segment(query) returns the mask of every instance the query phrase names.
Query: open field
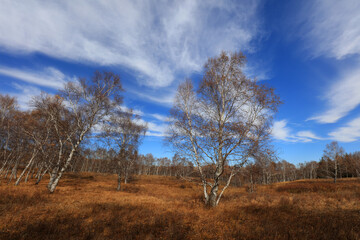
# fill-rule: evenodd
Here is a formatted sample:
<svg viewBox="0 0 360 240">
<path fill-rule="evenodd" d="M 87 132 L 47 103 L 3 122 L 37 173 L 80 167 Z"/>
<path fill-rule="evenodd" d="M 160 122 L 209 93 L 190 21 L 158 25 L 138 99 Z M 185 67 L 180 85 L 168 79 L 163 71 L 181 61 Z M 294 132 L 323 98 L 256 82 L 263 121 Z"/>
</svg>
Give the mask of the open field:
<svg viewBox="0 0 360 240">
<path fill-rule="evenodd" d="M 62 179 L 54 195 L 47 192 L 45 178 L 38 187 L 31 182 L 17 186 L 0 183 L 0 239 L 360 239 L 360 179 L 341 180 L 335 185 L 329 180 L 300 181 L 261 186 L 257 186 L 256 193 L 248 193 L 245 188 L 229 188 L 217 209 L 204 208 L 201 198 L 201 188 L 195 184 L 174 178 L 157 176 L 138 176 L 130 184 L 124 185 L 124 191 L 116 192 L 116 175 L 81 174 L 77 175 L 68 174 Z"/>
</svg>

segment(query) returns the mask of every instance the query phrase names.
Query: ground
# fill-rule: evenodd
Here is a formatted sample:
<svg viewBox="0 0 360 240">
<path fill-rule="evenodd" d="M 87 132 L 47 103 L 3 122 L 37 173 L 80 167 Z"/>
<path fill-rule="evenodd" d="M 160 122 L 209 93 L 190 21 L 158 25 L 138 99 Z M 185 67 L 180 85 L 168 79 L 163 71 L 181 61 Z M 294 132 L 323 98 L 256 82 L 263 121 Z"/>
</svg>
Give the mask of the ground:
<svg viewBox="0 0 360 240">
<path fill-rule="evenodd" d="M 360 239 L 360 179 L 341 179 L 335 184 L 328 180 L 309 180 L 281 183 L 264 186 L 256 186 L 256 193 L 247 193 L 247 186 L 229 188 L 218 207 L 211 209 L 204 207 L 202 200 L 201 187 L 193 183 L 172 177 L 158 176 L 135 176 L 131 182 L 125 185 L 122 192 L 116 192 L 116 175 L 87 174 L 66 174 L 53 194 L 48 193 L 45 178 L 37 187 L 33 181 L 16 186 L 0 182 L 0 239 L 171 239 Z"/>
</svg>

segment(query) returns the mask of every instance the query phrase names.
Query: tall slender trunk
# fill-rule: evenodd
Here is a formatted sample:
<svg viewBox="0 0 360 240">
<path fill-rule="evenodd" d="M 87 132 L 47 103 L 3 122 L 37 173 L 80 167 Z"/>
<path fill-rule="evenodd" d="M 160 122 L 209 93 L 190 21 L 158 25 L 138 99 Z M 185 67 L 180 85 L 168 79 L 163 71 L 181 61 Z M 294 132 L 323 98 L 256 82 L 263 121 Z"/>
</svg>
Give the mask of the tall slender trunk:
<svg viewBox="0 0 360 240">
<path fill-rule="evenodd" d="M 38 169 L 37 174 L 36 172 L 35 178 L 37 178 L 41 175 L 43 167 L 43 165 L 41 165 Z"/>
<path fill-rule="evenodd" d="M 0 175 L 1 175 L 3 171 L 4 171 L 7 164 L 10 159 L 10 164 L 12 160 L 11 158 L 10 158 L 13 153 L 12 151 L 10 154 L 3 158 L 5 159 L 4 162 L 4 163 L 1 169 L 0 170 Z M 5 153 L 4 154 L 5 156 Z"/>
<path fill-rule="evenodd" d="M 31 175 L 31 179 L 33 177 L 33 173 L 34 173 L 33 169 L 34 161 L 30 166 L 26 175 L 24 182 L 27 183 L 28 179 L 30 175 L 31 172 L 32 174 Z"/>
<path fill-rule="evenodd" d="M 335 172 L 334 175 L 334 183 L 336 183 L 337 179 L 337 169 L 338 171 L 337 166 L 337 161 L 335 158 L 334 163 Z"/>
<path fill-rule="evenodd" d="M 4 179 L 7 179 L 8 174 L 10 170 L 11 165 L 9 163 L 9 165 L 4 173 Z"/>
<path fill-rule="evenodd" d="M 11 182 L 12 178 L 16 179 L 17 177 L 17 171 L 19 163 L 19 158 L 15 163 L 14 167 L 12 169 L 11 174 L 9 178 L 8 184 Z"/>
<path fill-rule="evenodd" d="M 120 191 L 121 189 L 121 171 L 118 171 L 118 178 L 117 191 Z"/>
<path fill-rule="evenodd" d="M 20 182 L 25 173 L 32 164 L 37 154 L 37 150 L 34 149 L 32 156 L 28 163 L 20 175 L 15 183 L 15 186 L 19 185 Z"/>
<path fill-rule="evenodd" d="M 124 184 L 127 184 L 128 180 L 128 171 L 125 171 L 124 178 Z"/>
<path fill-rule="evenodd" d="M 35 184 L 36 185 L 38 185 L 41 180 L 42 180 L 43 176 L 47 173 L 48 169 L 44 169 L 46 170 L 41 174 L 39 174 L 38 178 Z"/>
</svg>

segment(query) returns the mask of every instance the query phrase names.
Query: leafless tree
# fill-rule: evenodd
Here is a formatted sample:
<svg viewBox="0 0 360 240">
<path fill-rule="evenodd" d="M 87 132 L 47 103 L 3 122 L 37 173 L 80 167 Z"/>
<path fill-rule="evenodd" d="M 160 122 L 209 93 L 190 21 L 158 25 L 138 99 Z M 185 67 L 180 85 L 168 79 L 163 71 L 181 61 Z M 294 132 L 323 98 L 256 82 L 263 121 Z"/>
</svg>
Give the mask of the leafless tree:
<svg viewBox="0 0 360 240">
<path fill-rule="evenodd" d="M 109 119 L 103 126 L 104 133 L 109 143 L 117 153 L 115 159 L 117 163 L 118 184 L 117 189 L 118 191 L 121 190 L 121 184 L 122 172 L 124 175 L 124 179 L 125 183 L 128 181 L 129 172 L 134 164 L 137 157 L 137 150 L 140 143 L 147 130 L 147 125 L 140 121 L 140 116 L 135 114 L 130 110 L 126 112 L 119 110 L 112 113 Z"/>
<path fill-rule="evenodd" d="M 20 182 L 27 170 L 28 172 L 27 176 L 25 180 L 26 181 L 39 153 L 47 154 L 45 148 L 47 147 L 50 134 L 50 119 L 48 116 L 44 116 L 41 112 L 37 111 L 33 111 L 30 113 L 23 115 L 22 127 L 21 131 L 22 129 L 23 136 L 27 138 L 28 146 L 31 146 L 32 149 L 29 149 L 31 153 L 31 156 L 25 167 L 17 179 L 14 185 L 19 185 Z"/>
<path fill-rule="evenodd" d="M 0 95 L 0 161 L 1 165 L 0 170 L 0 177 L 9 165 L 10 167 L 10 162 L 16 157 L 14 153 L 13 149 L 16 144 L 15 140 L 13 124 L 14 122 L 14 117 L 17 113 L 16 106 L 16 99 L 7 95 Z"/>
<path fill-rule="evenodd" d="M 205 65 L 204 75 L 196 92 L 191 81 L 187 80 L 179 86 L 173 107 L 171 111 L 171 121 L 168 133 L 170 137 L 166 140 L 171 142 L 178 153 L 192 159 L 197 167 L 201 177 L 205 202 L 208 206 L 217 206 L 224 192 L 229 185 L 233 176 L 238 173 L 239 168 L 252 156 L 260 150 L 265 142 L 269 139 L 270 129 L 273 115 L 277 110 L 280 101 L 272 89 L 260 84 L 244 75 L 242 70 L 245 63 L 245 57 L 241 52 L 228 54 L 224 52 L 217 57 L 209 59 Z M 225 165 L 232 169 L 219 195 L 219 181 L 224 172 Z M 207 180 L 203 170 L 205 164 L 212 167 L 211 181 Z"/>
<path fill-rule="evenodd" d="M 341 158 L 343 157 L 344 153 L 344 149 L 340 146 L 339 145 L 337 141 L 334 141 L 329 144 L 326 145 L 323 156 L 326 160 L 328 160 L 332 162 L 334 167 L 333 172 L 331 171 L 332 172 L 328 171 L 333 175 L 334 181 L 334 183 L 336 183 L 338 175 L 338 165 Z"/>
<path fill-rule="evenodd" d="M 51 98 L 47 96 L 41 98 L 35 99 L 34 104 L 39 110 L 43 111 L 49 115 L 57 136 L 59 148 L 57 164 L 52 168 L 50 180 L 48 186 L 50 192 L 54 192 L 58 183 L 66 169 L 70 166 L 74 155 L 84 138 L 89 134 L 93 127 L 100 123 L 110 112 L 122 102 L 120 94 L 123 90 L 121 84 L 119 76 L 109 72 L 100 73 L 96 71 L 90 82 L 85 79 L 81 79 L 77 82 L 71 82 L 67 83 L 59 95 Z M 65 151 L 64 148 L 69 148 L 69 151 Z"/>
</svg>

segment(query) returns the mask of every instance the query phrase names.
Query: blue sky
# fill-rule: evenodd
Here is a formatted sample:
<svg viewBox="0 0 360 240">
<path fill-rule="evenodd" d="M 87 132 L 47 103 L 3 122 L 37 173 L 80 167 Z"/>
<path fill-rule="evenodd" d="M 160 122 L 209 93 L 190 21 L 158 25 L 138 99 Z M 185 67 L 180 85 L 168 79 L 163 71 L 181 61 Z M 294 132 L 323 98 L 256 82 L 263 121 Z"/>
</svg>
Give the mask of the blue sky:
<svg viewBox="0 0 360 240">
<path fill-rule="evenodd" d="M 149 125 L 149 133 L 140 149 L 142 153 L 152 152 L 157 157 L 173 155 L 163 144 L 162 137 L 166 128 L 166 120 L 177 85 L 187 77 L 199 81 L 203 65 L 208 57 L 216 56 L 222 51 L 242 51 L 248 56 L 248 64 L 244 70 L 249 77 L 255 77 L 264 84 L 274 87 L 284 102 L 275 118 L 273 129 L 273 142 L 282 159 L 295 163 L 319 159 L 326 144 L 333 140 L 337 141 L 349 152 L 360 150 L 360 0 L 262 1 L 130 1 L 35 1 L 0 0 L 0 93 L 16 96 L 22 109 L 28 109 L 28 101 L 43 90 L 53 93 L 67 81 L 72 81 L 78 77 L 90 77 L 95 70 L 109 70 L 120 74 L 125 91 L 124 107 L 135 109 Z"/>
</svg>

